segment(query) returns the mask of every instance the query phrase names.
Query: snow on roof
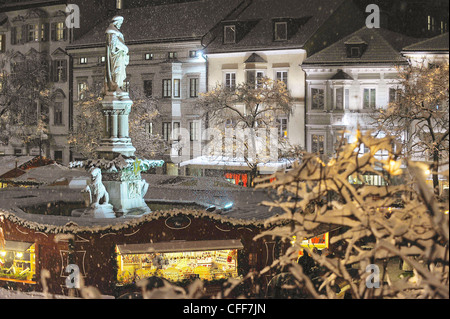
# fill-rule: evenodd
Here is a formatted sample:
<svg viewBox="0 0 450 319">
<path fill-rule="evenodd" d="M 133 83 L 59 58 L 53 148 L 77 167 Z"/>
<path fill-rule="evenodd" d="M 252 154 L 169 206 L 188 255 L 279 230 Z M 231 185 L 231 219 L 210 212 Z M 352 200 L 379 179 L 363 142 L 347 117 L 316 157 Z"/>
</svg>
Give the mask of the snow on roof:
<svg viewBox="0 0 450 319">
<path fill-rule="evenodd" d="M 48 165 L 34 168 L 29 170 L 24 174 L 13 180 L 16 181 L 30 181 L 30 180 L 45 184 L 49 184 L 63 179 L 70 180 L 77 177 L 85 177 L 89 178 L 89 174 L 84 170 L 75 169 L 71 169 L 56 163 Z"/>
<path fill-rule="evenodd" d="M 236 168 L 237 167 L 244 170 L 250 170 L 244 158 L 233 158 L 222 156 L 200 156 L 190 160 L 180 163 L 181 167 L 190 165 L 203 166 L 221 166 L 230 167 Z M 285 169 L 289 167 L 293 162 L 287 159 L 283 159 L 276 162 L 270 162 L 260 163 L 257 165 L 260 173 L 269 174 L 273 173 L 281 169 Z"/>
<path fill-rule="evenodd" d="M 422 51 L 431 52 L 440 51 L 447 52 L 448 54 L 449 48 L 449 32 L 442 34 L 429 39 L 428 39 L 415 43 L 404 48 L 403 51 L 415 51 L 424 52 Z"/>
<path fill-rule="evenodd" d="M 180 39 L 199 39 L 219 21 L 225 17 L 242 0 L 229 0 L 225 1 L 205 0 L 191 2 L 153 6 L 140 7 L 121 10 L 120 15 L 124 17 L 124 22 L 121 28 L 121 32 L 123 33 L 127 44 L 144 42 L 148 41 L 157 42 Z M 79 47 L 104 45 L 105 41 L 105 31 L 110 23 L 110 18 L 102 21 L 80 38 L 76 40 L 68 48 L 74 49 Z"/>
<path fill-rule="evenodd" d="M 16 165 L 19 167 L 24 164 L 30 161 L 35 157 L 33 156 L 0 156 L 0 176 L 1 176 L 14 169 L 15 169 Z M 16 163 L 17 160 L 17 165 Z"/>
<path fill-rule="evenodd" d="M 305 66 L 317 64 L 338 65 L 355 64 L 359 65 L 368 64 L 387 63 L 391 64 L 402 63 L 407 63 L 407 60 L 400 53 L 401 49 L 406 45 L 416 42 L 418 40 L 413 38 L 384 29 L 379 29 L 363 27 L 359 30 L 338 41 L 306 59 L 302 65 Z M 362 40 L 367 46 L 361 57 L 348 57 L 346 45 L 353 44 L 359 44 Z"/>
</svg>

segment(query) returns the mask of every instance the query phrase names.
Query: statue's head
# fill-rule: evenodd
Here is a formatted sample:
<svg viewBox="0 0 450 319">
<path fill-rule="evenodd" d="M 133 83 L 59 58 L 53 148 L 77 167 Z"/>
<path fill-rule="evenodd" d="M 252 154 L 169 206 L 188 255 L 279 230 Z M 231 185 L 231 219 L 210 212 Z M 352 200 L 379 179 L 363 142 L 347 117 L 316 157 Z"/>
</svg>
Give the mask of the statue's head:
<svg viewBox="0 0 450 319">
<path fill-rule="evenodd" d="M 112 24 L 114 24 L 119 30 L 123 22 L 124 18 L 121 16 L 116 16 L 112 18 Z"/>
</svg>

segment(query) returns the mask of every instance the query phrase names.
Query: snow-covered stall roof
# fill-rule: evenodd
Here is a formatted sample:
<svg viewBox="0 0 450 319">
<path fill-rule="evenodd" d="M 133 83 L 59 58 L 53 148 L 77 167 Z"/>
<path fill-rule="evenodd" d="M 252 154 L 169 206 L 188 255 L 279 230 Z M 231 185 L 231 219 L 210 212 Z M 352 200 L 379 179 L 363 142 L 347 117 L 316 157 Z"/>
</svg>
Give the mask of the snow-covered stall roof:
<svg viewBox="0 0 450 319">
<path fill-rule="evenodd" d="M 0 177 L 5 174 L 14 169 L 18 166 L 18 168 L 24 164 L 30 161 L 35 157 L 33 156 L 0 156 Z"/>
<path fill-rule="evenodd" d="M 214 168 L 229 169 L 250 170 L 246 162 L 243 158 L 233 158 L 222 156 L 200 156 L 193 159 L 180 163 L 180 167 L 187 166 L 200 166 L 204 168 Z M 257 165 L 260 174 L 272 174 L 278 171 L 287 169 L 291 167 L 294 161 L 287 159 L 282 159 L 276 162 L 270 162 L 260 163 Z"/>
<path fill-rule="evenodd" d="M 84 170 L 78 169 L 71 169 L 56 163 L 48 165 L 34 168 L 29 170 L 24 174 L 13 180 L 19 182 L 30 181 L 34 181 L 40 184 L 49 184 L 60 183 L 69 184 L 72 179 L 79 178 L 86 178 L 87 180 L 90 178 L 88 173 Z"/>
</svg>

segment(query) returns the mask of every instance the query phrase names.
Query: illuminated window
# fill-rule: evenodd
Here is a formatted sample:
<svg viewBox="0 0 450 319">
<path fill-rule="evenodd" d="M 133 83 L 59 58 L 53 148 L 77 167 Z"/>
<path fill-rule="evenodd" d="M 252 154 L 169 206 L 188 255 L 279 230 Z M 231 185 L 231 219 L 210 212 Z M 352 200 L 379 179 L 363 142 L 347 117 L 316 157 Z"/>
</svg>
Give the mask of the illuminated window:
<svg viewBox="0 0 450 319">
<path fill-rule="evenodd" d="M 0 52 L 5 52 L 5 38 L 6 38 L 5 34 L 0 34 Z"/>
<path fill-rule="evenodd" d="M 85 92 L 87 89 L 87 83 L 85 81 L 81 81 L 79 82 L 78 83 L 78 99 L 81 100 L 85 98 Z"/>
<path fill-rule="evenodd" d="M 144 58 L 146 60 L 153 60 L 153 53 L 145 53 Z"/>
<path fill-rule="evenodd" d="M 172 96 L 172 80 L 170 79 L 164 79 L 163 82 L 163 98 L 168 98 Z"/>
<path fill-rule="evenodd" d="M 81 57 L 79 60 L 80 64 L 87 64 L 88 62 L 88 58 L 84 57 Z"/>
<path fill-rule="evenodd" d="M 177 56 L 177 52 L 168 52 L 168 59 L 177 59 L 178 55 Z"/>
<path fill-rule="evenodd" d="M 311 152 L 314 153 L 322 155 L 325 153 L 325 137 L 324 135 L 314 134 L 312 135 L 311 136 Z"/>
<path fill-rule="evenodd" d="M 279 132 L 279 137 L 283 138 L 287 138 L 288 136 L 288 119 L 286 118 L 281 118 L 277 119 L 278 128 Z"/>
<path fill-rule="evenodd" d="M 190 90 L 189 88 L 190 93 L 190 97 L 193 98 L 198 97 L 199 89 L 199 79 L 197 78 L 190 78 Z"/>
<path fill-rule="evenodd" d="M 30 42 L 35 42 L 39 41 L 39 25 L 37 24 L 29 24 L 28 27 L 28 34 L 27 41 Z"/>
<path fill-rule="evenodd" d="M 33 243 L 29 243 L 16 241 L 11 241 L 7 240 L 6 245 L 1 248 L 0 253 L 0 277 L 3 280 L 9 280 L 30 283 L 34 283 L 35 281 L 36 268 L 35 263 L 35 246 Z"/>
<path fill-rule="evenodd" d="M 174 79 L 173 82 L 173 97 L 175 98 L 179 98 L 180 96 L 180 81 L 181 83 L 180 79 Z"/>
<path fill-rule="evenodd" d="M 135 253 L 128 253 L 128 250 L 122 254 L 120 244 L 117 249 L 117 260 L 118 270 L 117 277 L 118 283 L 123 284 L 133 283 L 136 278 L 142 279 L 154 276 L 162 277 L 173 282 L 198 279 L 210 281 L 214 280 L 238 277 L 237 264 L 237 249 L 217 250 L 191 251 L 173 252 Z M 252 258 L 252 267 L 256 262 L 256 258 Z"/>
</svg>

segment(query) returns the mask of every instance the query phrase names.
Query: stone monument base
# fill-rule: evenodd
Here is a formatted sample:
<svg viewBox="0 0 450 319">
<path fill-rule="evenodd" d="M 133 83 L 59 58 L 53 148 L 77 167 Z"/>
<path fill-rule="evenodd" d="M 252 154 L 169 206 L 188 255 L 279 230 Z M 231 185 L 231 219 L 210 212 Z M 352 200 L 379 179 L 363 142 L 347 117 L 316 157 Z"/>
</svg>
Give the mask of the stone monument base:
<svg viewBox="0 0 450 319">
<path fill-rule="evenodd" d="M 77 209 L 72 211 L 71 215 L 75 217 L 82 217 L 103 218 L 116 218 L 116 215 L 113 209 L 113 206 L 109 204 L 102 204 L 95 207 L 91 207 L 82 209 Z"/>
<path fill-rule="evenodd" d="M 117 215 L 122 215 L 122 217 L 139 217 L 151 212 L 150 208 L 147 205 L 143 197 L 145 195 L 148 185 L 146 181 L 141 179 L 134 179 L 136 180 L 122 181 L 102 181 L 109 194 L 109 202 L 112 204 Z"/>
</svg>

